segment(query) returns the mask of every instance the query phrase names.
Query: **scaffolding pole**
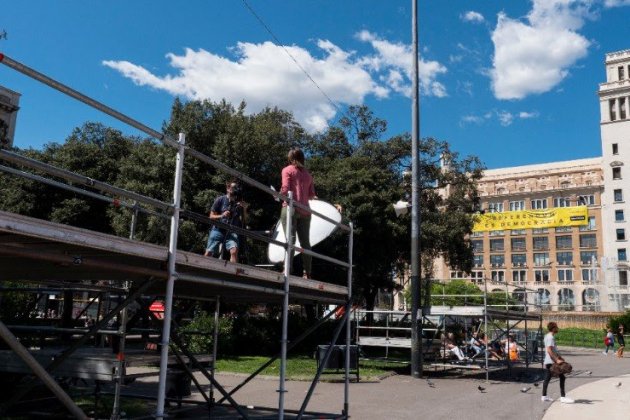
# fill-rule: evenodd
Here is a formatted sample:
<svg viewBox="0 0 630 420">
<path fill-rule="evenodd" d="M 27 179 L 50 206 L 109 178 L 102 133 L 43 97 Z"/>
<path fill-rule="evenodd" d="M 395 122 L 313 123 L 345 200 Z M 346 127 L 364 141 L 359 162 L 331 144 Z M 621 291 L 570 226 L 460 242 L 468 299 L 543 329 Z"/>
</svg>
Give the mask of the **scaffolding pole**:
<svg viewBox="0 0 630 420">
<path fill-rule="evenodd" d="M 160 368 L 156 414 L 156 419 L 163 419 L 166 391 L 166 381 L 168 366 L 168 358 L 172 313 L 174 285 L 177 277 L 176 266 L 177 243 L 179 224 L 179 211 L 181 199 L 182 172 L 183 166 L 185 137 L 183 133 L 179 133 L 179 147 L 177 153 L 174 186 L 173 213 L 171 219 L 171 224 L 168 257 L 168 276 L 165 300 L 165 306 L 164 321 L 161 348 Z"/>
<path fill-rule="evenodd" d="M 294 246 L 293 239 L 293 225 L 292 220 L 294 209 L 293 193 L 289 190 L 288 195 L 289 199 L 286 214 L 286 220 L 280 222 L 284 224 L 285 236 L 287 241 L 287 245 L 285 254 L 284 275 L 284 293 L 282 315 L 282 327 L 281 350 L 280 371 L 279 386 L 278 390 L 279 396 L 279 411 L 278 416 L 279 420 L 284 420 L 284 395 L 287 391 L 285 386 L 286 378 L 286 363 L 287 353 L 288 331 L 288 317 L 289 295 L 289 277 L 291 272 L 293 251 Z"/>
</svg>

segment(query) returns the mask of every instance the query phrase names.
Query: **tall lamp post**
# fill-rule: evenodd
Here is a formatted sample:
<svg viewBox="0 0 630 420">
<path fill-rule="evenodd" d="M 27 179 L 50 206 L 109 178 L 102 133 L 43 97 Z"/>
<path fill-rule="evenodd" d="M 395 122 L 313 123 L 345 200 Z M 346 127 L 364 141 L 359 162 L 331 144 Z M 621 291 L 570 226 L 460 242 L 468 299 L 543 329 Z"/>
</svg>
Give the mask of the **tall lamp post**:
<svg viewBox="0 0 630 420">
<path fill-rule="evenodd" d="M 419 273 L 420 269 L 419 258 L 419 230 L 420 224 L 419 191 L 419 152 L 418 148 L 419 134 L 419 120 L 420 115 L 419 108 L 420 102 L 419 98 L 418 73 L 418 0 L 412 0 L 412 101 L 412 176 L 411 217 L 411 316 L 412 323 L 411 340 L 411 373 L 414 378 L 420 378 L 422 374 L 422 339 L 421 334 L 422 316 L 419 312 L 420 304 L 420 288 Z"/>
</svg>

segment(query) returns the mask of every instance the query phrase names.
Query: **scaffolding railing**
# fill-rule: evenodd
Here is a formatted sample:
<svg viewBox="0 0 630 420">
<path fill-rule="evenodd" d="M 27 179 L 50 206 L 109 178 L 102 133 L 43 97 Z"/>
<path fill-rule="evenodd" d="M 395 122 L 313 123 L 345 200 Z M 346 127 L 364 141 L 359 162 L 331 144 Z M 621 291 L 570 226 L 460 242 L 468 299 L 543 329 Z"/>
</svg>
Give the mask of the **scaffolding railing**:
<svg viewBox="0 0 630 420">
<path fill-rule="evenodd" d="M 280 242 L 261 234 L 222 223 L 181 208 L 180 204 L 183 164 L 186 154 L 274 197 L 287 203 L 289 209 L 299 208 L 332 224 L 338 229 L 348 234 L 348 257 L 346 261 L 306 249 L 298 249 L 303 253 L 346 268 L 348 273 L 345 301 L 346 314 L 342 324 L 346 329 L 346 346 L 350 345 L 351 336 L 349 315 L 352 297 L 352 277 L 353 225 L 337 222 L 293 200 L 291 193 L 283 195 L 252 178 L 186 145 L 183 132 L 176 140 L 145 125 L 39 72 L 0 53 L 0 63 L 61 92 L 145 133 L 176 150 L 176 164 L 173 189 L 173 203 L 167 203 L 87 177 L 28 158 L 6 150 L 0 150 L 0 158 L 13 164 L 29 168 L 89 188 L 88 190 L 1 165 L 0 170 L 107 202 L 113 205 L 128 208 L 134 212 L 133 225 L 138 213 L 144 213 L 171 220 L 168 246 L 167 277 L 161 348 L 159 385 L 155 418 L 165 418 L 165 392 L 166 376 L 173 321 L 172 316 L 175 281 L 180 279 L 201 284 L 227 285 L 220 280 L 206 278 L 202 275 L 185 275 L 176 272 L 177 240 L 180 217 L 187 217 L 197 221 L 228 229 L 240 235 L 281 246 L 285 249 L 284 279 L 283 300 L 280 383 L 279 388 L 278 413 L 279 419 L 284 417 L 287 345 L 288 303 L 292 293 L 289 287 L 294 244 L 290 230 L 291 223 L 287 223 L 287 242 Z M 120 313 L 123 320 L 125 308 L 139 297 L 137 288 L 124 301 L 92 328 L 79 342 L 85 342 L 86 338 L 101 330 L 104 323 Z M 349 416 L 349 351 L 347 351 L 345 396 L 342 415 L 345 419 Z M 321 372 L 318 372 L 300 410 L 303 414 Z M 71 404 L 66 397 L 60 398 L 72 413 L 78 413 L 76 405 Z M 40 378 L 49 384 L 51 378 L 45 369 Z M 210 375 L 209 379 L 215 388 L 222 389 Z M 1 335 L 7 341 L 11 341 L 11 334 Z M 240 415 L 248 417 L 236 407 Z M 124 328 L 118 332 L 124 336 Z M 233 406 L 237 404 L 228 397 Z M 99 190 L 102 195 L 91 190 Z M 335 335 L 335 341 L 341 329 Z"/>
</svg>

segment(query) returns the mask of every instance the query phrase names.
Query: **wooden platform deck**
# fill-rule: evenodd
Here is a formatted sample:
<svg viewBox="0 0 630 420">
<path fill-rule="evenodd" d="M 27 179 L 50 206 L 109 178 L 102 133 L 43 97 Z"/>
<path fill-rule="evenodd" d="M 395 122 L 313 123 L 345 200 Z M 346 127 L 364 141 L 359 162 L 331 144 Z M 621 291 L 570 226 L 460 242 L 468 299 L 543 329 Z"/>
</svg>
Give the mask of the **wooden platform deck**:
<svg viewBox="0 0 630 420">
<path fill-rule="evenodd" d="M 146 293 L 159 295 L 164 293 L 168 252 L 166 247 L 128 239 L 6 212 L 0 212 L 0 282 L 8 280 L 28 281 L 43 284 L 71 283 L 86 280 L 104 280 L 144 282 L 150 278 L 163 280 Z M 178 251 L 176 262 L 177 279 L 174 296 L 208 298 L 219 296 L 229 301 L 246 302 L 278 302 L 282 299 L 284 282 L 282 273 L 247 265 L 232 263 L 188 252 Z M 348 292 L 347 287 L 320 281 L 290 276 L 290 301 L 298 303 L 314 302 L 337 304 L 345 302 Z"/>
</svg>

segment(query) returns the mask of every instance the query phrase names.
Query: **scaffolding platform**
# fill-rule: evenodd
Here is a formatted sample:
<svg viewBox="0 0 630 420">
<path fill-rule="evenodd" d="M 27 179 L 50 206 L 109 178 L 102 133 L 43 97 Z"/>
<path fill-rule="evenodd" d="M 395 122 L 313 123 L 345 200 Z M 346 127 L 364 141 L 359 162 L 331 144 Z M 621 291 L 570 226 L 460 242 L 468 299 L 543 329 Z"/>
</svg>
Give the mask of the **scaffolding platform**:
<svg viewBox="0 0 630 420">
<path fill-rule="evenodd" d="M 165 268 L 168 258 L 168 247 L 161 246 L 6 212 L 0 211 L 0 271 L 5 279 L 33 282 L 39 284 L 54 284 L 58 282 L 113 280 L 142 282 L 150 278 L 162 280 L 147 290 L 147 294 L 164 295 L 164 287 L 168 274 Z M 176 266 L 178 279 L 175 283 L 174 297 L 212 298 L 218 295 L 232 302 L 281 302 L 284 294 L 284 277 L 282 273 L 242 264 L 233 263 L 188 252 L 177 250 Z M 344 303 L 348 295 L 348 287 L 295 276 L 289 276 L 290 300 L 296 303 L 314 302 L 336 304 Z"/>
</svg>

